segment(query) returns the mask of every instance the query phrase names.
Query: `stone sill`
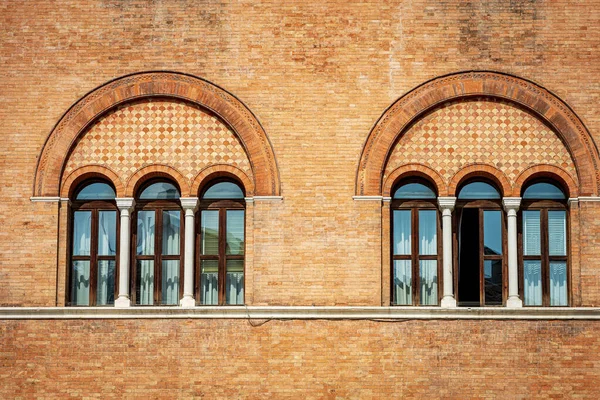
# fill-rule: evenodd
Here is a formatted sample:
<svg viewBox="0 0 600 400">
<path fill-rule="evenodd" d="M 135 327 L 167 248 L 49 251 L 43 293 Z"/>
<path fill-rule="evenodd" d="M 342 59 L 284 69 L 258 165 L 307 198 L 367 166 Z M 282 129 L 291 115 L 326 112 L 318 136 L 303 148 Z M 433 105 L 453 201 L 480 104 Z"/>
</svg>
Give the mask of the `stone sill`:
<svg viewBox="0 0 600 400">
<path fill-rule="evenodd" d="M 267 320 L 271 319 L 284 320 L 415 320 L 443 319 L 454 320 L 462 319 L 471 320 L 600 320 L 600 308 L 515 308 L 493 307 L 473 308 L 462 307 L 456 308 L 424 307 L 362 307 L 328 306 L 206 306 L 187 308 L 174 306 L 172 307 L 131 307 L 127 308 L 99 307 L 0 307 L 0 320 L 51 320 L 120 319 L 246 319 Z"/>
</svg>

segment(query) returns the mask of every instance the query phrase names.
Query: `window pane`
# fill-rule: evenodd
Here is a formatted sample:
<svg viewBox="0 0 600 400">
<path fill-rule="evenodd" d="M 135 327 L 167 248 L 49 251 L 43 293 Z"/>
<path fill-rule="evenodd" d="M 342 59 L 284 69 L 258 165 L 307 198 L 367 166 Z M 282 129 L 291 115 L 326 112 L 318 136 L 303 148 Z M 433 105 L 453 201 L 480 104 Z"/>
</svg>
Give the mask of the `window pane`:
<svg viewBox="0 0 600 400">
<path fill-rule="evenodd" d="M 158 182 L 149 186 L 143 190 L 139 197 L 142 200 L 171 199 L 179 199 L 180 195 L 178 190 L 173 184 L 166 182 Z"/>
<path fill-rule="evenodd" d="M 393 210 L 393 255 L 411 255 L 411 210 Z"/>
<path fill-rule="evenodd" d="M 566 262 L 562 261 L 550 262 L 550 306 L 568 306 L 567 291 L 567 277 Z"/>
<path fill-rule="evenodd" d="M 91 236 L 91 211 L 74 211 L 73 234 L 73 255 L 80 256 L 90 256 Z"/>
<path fill-rule="evenodd" d="M 566 211 L 548 211 L 549 256 L 566 256 L 566 241 L 567 237 L 566 228 Z"/>
<path fill-rule="evenodd" d="M 98 255 L 116 255 L 116 211 L 99 211 L 98 240 Z"/>
<path fill-rule="evenodd" d="M 484 211 L 484 255 L 502 255 L 502 227 L 501 225 L 502 211 Z"/>
<path fill-rule="evenodd" d="M 394 284 L 393 289 L 394 293 L 394 304 L 399 305 L 412 305 L 412 277 L 411 260 L 394 260 L 394 272 L 393 280 Z"/>
<path fill-rule="evenodd" d="M 438 288 L 437 265 L 437 260 L 421 260 L 420 263 L 420 304 L 423 305 L 438 305 Z"/>
<path fill-rule="evenodd" d="M 179 300 L 179 270 L 180 265 L 179 260 L 163 260 L 162 263 L 161 304 L 168 305 L 177 305 Z"/>
<path fill-rule="evenodd" d="M 226 255 L 244 255 L 244 210 L 226 210 Z"/>
<path fill-rule="evenodd" d="M 528 306 L 542 306 L 542 284 L 541 261 L 537 260 L 524 260 L 524 303 Z"/>
<path fill-rule="evenodd" d="M 115 280 L 115 274 L 116 262 L 113 260 L 98 260 L 97 282 L 96 289 L 96 305 L 110 305 L 114 304 Z"/>
<path fill-rule="evenodd" d="M 168 211 L 163 211 L 162 216 L 162 255 L 180 255 L 180 218 L 181 212 L 177 210 L 170 210 Z"/>
<path fill-rule="evenodd" d="M 90 274 L 90 261 L 72 261 L 71 280 L 71 305 L 89 305 Z"/>
<path fill-rule="evenodd" d="M 202 304 L 207 305 L 218 305 L 218 260 L 201 260 L 201 292 Z"/>
<path fill-rule="evenodd" d="M 484 260 L 485 295 L 485 305 L 502 305 L 502 260 Z"/>
<path fill-rule="evenodd" d="M 436 195 L 434 191 L 430 188 L 423 184 L 417 183 L 408 183 L 398 188 L 395 192 L 393 198 L 398 199 L 435 199 Z"/>
<path fill-rule="evenodd" d="M 155 231 L 155 211 L 137 211 L 137 255 L 154 255 Z"/>
<path fill-rule="evenodd" d="M 523 195 L 523 198 L 528 199 L 545 199 L 562 200 L 566 198 L 565 194 L 561 189 L 554 185 L 549 183 L 545 183 L 541 183 L 533 184 L 526 189 Z"/>
<path fill-rule="evenodd" d="M 458 199 L 500 199 L 500 195 L 498 191 L 491 185 L 487 183 L 483 182 L 474 182 L 464 186 L 459 192 Z"/>
<path fill-rule="evenodd" d="M 154 260 L 137 260 L 137 269 L 136 292 L 137 304 L 142 305 L 153 305 L 154 281 Z"/>
<path fill-rule="evenodd" d="M 203 199 L 241 199 L 245 197 L 240 187 L 234 183 L 230 182 L 220 182 L 210 187 L 203 195 Z"/>
<path fill-rule="evenodd" d="M 437 211 L 433 210 L 419 210 L 419 234 L 420 238 L 419 243 L 419 254 L 424 255 L 437 255 Z"/>
<path fill-rule="evenodd" d="M 240 305 L 244 304 L 244 264 L 243 260 L 227 260 L 226 297 L 226 304 L 236 304 Z"/>
<path fill-rule="evenodd" d="M 540 225 L 540 211 L 523 211 L 523 247 L 524 255 L 540 255 L 541 242 Z"/>
<path fill-rule="evenodd" d="M 93 183 L 86 186 L 77 193 L 76 200 L 114 200 L 116 196 L 115 191 L 109 185 L 105 183 L 97 182 L 98 183 Z"/>
<path fill-rule="evenodd" d="M 207 210 L 201 211 L 201 253 L 205 255 L 217 255 L 219 248 L 219 211 Z"/>
</svg>

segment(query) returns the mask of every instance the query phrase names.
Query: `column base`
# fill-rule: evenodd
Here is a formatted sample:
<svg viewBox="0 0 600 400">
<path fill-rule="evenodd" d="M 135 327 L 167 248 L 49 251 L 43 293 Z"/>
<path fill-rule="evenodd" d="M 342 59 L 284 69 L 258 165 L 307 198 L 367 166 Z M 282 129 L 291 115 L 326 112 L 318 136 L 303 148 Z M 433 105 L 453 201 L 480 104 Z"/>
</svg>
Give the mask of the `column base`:
<svg viewBox="0 0 600 400">
<path fill-rule="evenodd" d="M 450 296 L 444 296 L 441 301 L 441 307 L 444 308 L 456 308 L 457 306 L 456 300 L 454 297 Z"/>
<path fill-rule="evenodd" d="M 195 299 L 191 296 L 184 296 L 180 301 L 180 306 L 186 308 L 196 307 L 195 306 Z"/>
<path fill-rule="evenodd" d="M 522 300 L 517 297 L 518 296 L 512 296 L 514 297 L 509 297 L 507 300 L 506 307 L 509 308 L 522 308 L 523 306 Z"/>
<path fill-rule="evenodd" d="M 123 308 L 130 307 L 131 305 L 131 300 L 127 297 L 123 296 L 119 296 L 115 301 L 115 307 L 118 308 Z"/>
</svg>

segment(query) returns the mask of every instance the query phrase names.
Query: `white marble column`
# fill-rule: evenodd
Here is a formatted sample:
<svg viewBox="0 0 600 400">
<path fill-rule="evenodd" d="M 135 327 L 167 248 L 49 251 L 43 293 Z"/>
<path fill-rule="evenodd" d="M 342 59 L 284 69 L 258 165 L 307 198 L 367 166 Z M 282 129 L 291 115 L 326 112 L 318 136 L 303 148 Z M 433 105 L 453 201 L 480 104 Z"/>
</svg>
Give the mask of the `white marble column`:
<svg viewBox="0 0 600 400">
<path fill-rule="evenodd" d="M 522 302 L 519 297 L 518 288 L 518 261 L 517 238 L 517 212 L 520 206 L 521 198 L 519 197 L 503 197 L 503 204 L 507 214 L 507 232 L 508 254 L 508 297 L 506 306 L 509 308 L 517 308 L 522 307 Z"/>
<path fill-rule="evenodd" d="M 183 297 L 180 302 L 181 307 L 195 307 L 194 290 L 194 281 L 195 227 L 195 214 L 198 204 L 198 198 L 194 197 L 189 198 L 180 198 L 181 204 L 185 212 L 185 242 L 184 265 L 184 290 Z"/>
<path fill-rule="evenodd" d="M 442 213 L 443 255 L 443 296 L 441 302 L 441 307 L 446 308 L 453 308 L 457 306 L 456 300 L 453 291 L 453 266 L 452 243 L 452 214 L 456 201 L 456 197 L 438 197 L 438 204 Z"/>
<path fill-rule="evenodd" d="M 130 283 L 129 277 L 130 265 L 130 242 L 131 238 L 130 231 L 130 215 L 133 209 L 135 202 L 133 198 L 116 198 L 117 207 L 120 209 L 120 235 L 119 258 L 119 292 L 118 297 L 115 301 L 115 307 L 129 307 L 131 304 L 129 291 Z"/>
</svg>

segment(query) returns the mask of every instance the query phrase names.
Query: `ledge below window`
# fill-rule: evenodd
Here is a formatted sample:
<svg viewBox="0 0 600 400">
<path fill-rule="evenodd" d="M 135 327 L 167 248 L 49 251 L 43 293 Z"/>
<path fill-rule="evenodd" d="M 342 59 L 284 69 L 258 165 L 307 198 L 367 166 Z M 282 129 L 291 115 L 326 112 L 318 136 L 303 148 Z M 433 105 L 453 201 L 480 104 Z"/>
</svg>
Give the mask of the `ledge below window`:
<svg viewBox="0 0 600 400">
<path fill-rule="evenodd" d="M 129 308 L 95 307 L 0 307 L 0 320 L 94 319 L 244 319 L 267 320 L 271 319 L 284 320 L 409 320 L 439 319 L 502 320 L 600 320 L 600 308 L 521 308 L 517 309 L 501 308 L 457 308 L 423 307 L 382 307 L 306 306 L 234 306 L 218 307 L 205 306 L 191 308 L 169 307 L 133 307 Z"/>
</svg>

